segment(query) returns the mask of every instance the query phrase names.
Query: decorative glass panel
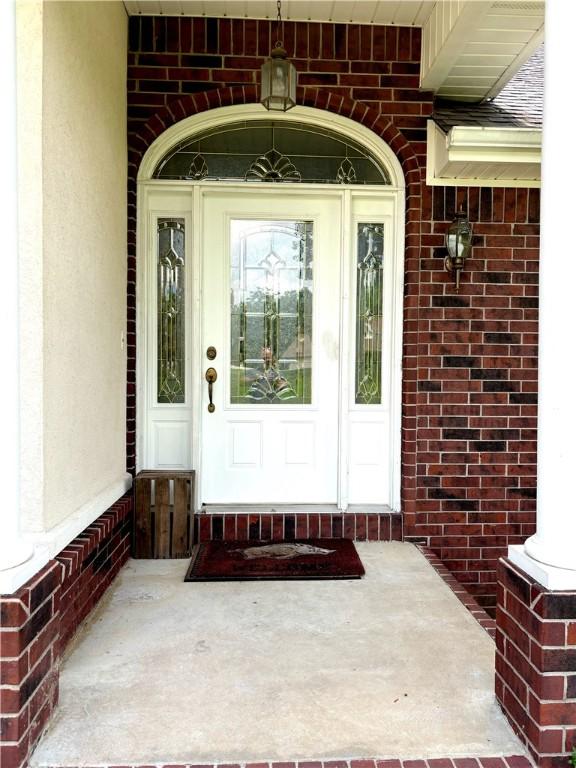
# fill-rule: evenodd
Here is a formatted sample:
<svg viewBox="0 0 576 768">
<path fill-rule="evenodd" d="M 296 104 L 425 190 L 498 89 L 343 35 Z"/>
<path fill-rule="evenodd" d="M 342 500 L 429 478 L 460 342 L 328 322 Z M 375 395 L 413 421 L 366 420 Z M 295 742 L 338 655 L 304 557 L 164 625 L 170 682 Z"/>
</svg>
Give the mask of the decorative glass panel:
<svg viewBox="0 0 576 768">
<path fill-rule="evenodd" d="M 232 180 L 254 182 L 353 184 L 389 184 L 390 180 L 385 168 L 359 144 L 335 132 L 292 121 L 254 120 L 224 125 L 204 132 L 182 142 L 168 152 L 155 169 L 154 177 L 166 179 L 187 179 Z"/>
<path fill-rule="evenodd" d="M 231 226 L 231 403 L 236 404 L 311 404 L 312 328 L 312 275 L 313 223 L 306 221 L 276 221 L 232 220 Z"/>
<path fill-rule="evenodd" d="M 157 282 L 158 305 L 157 320 L 158 344 L 157 398 L 159 403 L 183 403 L 185 399 L 185 232 L 184 219 L 163 218 L 158 220 L 157 241 L 158 245 Z"/>
<path fill-rule="evenodd" d="M 362 223 L 357 227 L 357 280 L 356 303 L 356 365 L 355 400 L 356 404 L 380 404 L 382 399 L 381 376 L 382 341 L 383 268 L 383 228 L 382 224 Z"/>
</svg>

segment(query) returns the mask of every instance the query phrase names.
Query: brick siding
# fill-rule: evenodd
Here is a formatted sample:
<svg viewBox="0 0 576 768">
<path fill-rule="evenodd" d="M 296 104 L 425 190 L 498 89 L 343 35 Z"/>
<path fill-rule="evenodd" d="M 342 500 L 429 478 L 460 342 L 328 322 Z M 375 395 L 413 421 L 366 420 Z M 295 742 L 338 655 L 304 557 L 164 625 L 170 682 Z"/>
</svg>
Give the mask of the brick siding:
<svg viewBox="0 0 576 768">
<path fill-rule="evenodd" d="M 498 588 L 496 672 L 496 695 L 513 728 L 528 747 L 539 768 L 567 768 L 569 752 L 576 747 L 576 592 L 549 592 L 505 558 L 498 565 Z"/>
<path fill-rule="evenodd" d="M 373 514 L 368 513 L 340 514 L 289 514 L 275 513 L 271 514 L 198 514 L 195 519 L 195 542 L 218 540 L 231 541 L 250 540 L 254 541 L 329 538 L 347 538 L 358 541 L 402 541 L 402 515 L 395 513 Z"/>
<path fill-rule="evenodd" d="M 426 187 L 425 183 L 426 122 L 433 109 L 432 93 L 419 90 L 420 30 L 415 28 L 287 22 L 284 29 L 284 46 L 299 72 L 298 103 L 339 113 L 364 124 L 384 139 L 399 157 L 407 181 L 402 410 L 402 507 L 405 538 L 429 545 L 482 606 L 493 612 L 496 594 L 496 562 L 510 543 L 521 542 L 535 530 L 537 268 L 538 250 L 539 190 Z M 158 135 L 183 117 L 215 107 L 258 101 L 259 70 L 275 38 L 275 24 L 267 21 L 171 17 L 131 17 L 128 69 L 129 216 L 128 269 L 128 349 L 129 355 L 127 425 L 128 471 L 135 472 L 136 358 L 135 307 L 136 255 L 136 173 L 143 154 Z M 443 234 L 462 203 L 474 226 L 474 250 L 463 275 L 460 293 L 455 293 L 453 277 L 443 271 Z"/>
<path fill-rule="evenodd" d="M 22 768 L 47 725 L 57 704 L 58 694 L 59 662 L 63 653 L 82 621 L 94 607 L 129 555 L 132 497 L 128 493 L 84 531 L 53 560 L 14 594 L 0 596 L 0 763 L 3 768 Z"/>
<path fill-rule="evenodd" d="M 1 629 L 0 684 L 1 699 L 0 714 L 0 762 L 4 768 L 16 768 L 26 764 L 27 758 L 50 719 L 58 699 L 58 668 L 61 652 L 59 640 L 61 564 L 52 561 L 13 595 L 0 598 Z"/>
<path fill-rule="evenodd" d="M 323 759 L 314 758 L 309 760 L 265 762 L 193 764 L 185 763 L 157 764 L 154 768 L 533 768 L 530 762 L 524 755 L 516 755 L 504 756 L 500 755 L 492 757 L 457 757 L 380 759 L 376 758 L 346 759 Z M 93 766 L 93 768 L 153 768 L 149 766 L 131 765 L 121 766 Z M 82 768 L 70 766 L 67 768 Z"/>
<path fill-rule="evenodd" d="M 539 189 L 460 189 L 423 186 L 422 207 L 417 369 L 414 394 L 417 405 L 416 499 L 412 509 L 405 508 L 405 529 L 409 538 L 423 536 L 448 567 L 482 605 L 491 609 L 495 604 L 497 560 L 507 554 L 508 544 L 520 543 L 535 532 L 536 454 Z M 460 290 L 456 295 L 452 277 L 443 270 L 444 234 L 453 214 L 461 206 L 467 209 L 474 233 L 472 256 L 467 262 Z"/>
<path fill-rule="evenodd" d="M 60 606 L 60 635 L 62 650 L 66 647 L 83 621 L 87 618 L 130 555 L 132 520 L 132 494 L 127 494 L 68 545 L 56 558 L 63 567 Z"/>
</svg>

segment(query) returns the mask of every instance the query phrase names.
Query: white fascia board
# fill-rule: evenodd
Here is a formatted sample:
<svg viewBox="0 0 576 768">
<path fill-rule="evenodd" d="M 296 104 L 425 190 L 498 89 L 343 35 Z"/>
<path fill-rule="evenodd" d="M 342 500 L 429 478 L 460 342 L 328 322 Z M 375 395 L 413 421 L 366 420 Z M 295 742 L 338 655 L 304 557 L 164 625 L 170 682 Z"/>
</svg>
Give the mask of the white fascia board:
<svg viewBox="0 0 576 768">
<path fill-rule="evenodd" d="M 487 127 L 473 126 L 454 126 L 446 135 L 432 119 L 427 124 L 427 185 L 488 186 L 540 186 L 540 179 L 502 178 L 460 178 L 451 171 L 452 164 L 465 162 L 477 165 L 479 175 L 487 165 L 512 166 L 540 165 L 542 134 L 541 129 Z"/>
<path fill-rule="evenodd" d="M 446 145 L 450 161 L 463 160 L 461 161 L 489 160 L 499 162 L 539 162 L 541 158 L 542 131 L 540 129 L 487 127 L 473 126 L 454 126 L 446 136 Z"/>
</svg>

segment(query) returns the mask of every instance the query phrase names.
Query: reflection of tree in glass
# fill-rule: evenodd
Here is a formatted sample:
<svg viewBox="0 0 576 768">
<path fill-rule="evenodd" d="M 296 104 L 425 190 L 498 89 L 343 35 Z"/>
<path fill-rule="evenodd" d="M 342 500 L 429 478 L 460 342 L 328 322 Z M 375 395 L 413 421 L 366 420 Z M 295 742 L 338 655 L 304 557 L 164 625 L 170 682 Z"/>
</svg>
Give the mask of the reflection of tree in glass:
<svg viewBox="0 0 576 768">
<path fill-rule="evenodd" d="M 255 289 L 246 294 L 243 300 L 232 303 L 232 349 L 233 383 L 232 399 L 236 402 L 251 400 L 281 401 L 289 399 L 299 402 L 310 402 L 311 341 L 312 337 L 312 292 L 307 286 L 298 290 L 292 290 L 276 293 L 260 288 Z"/>
</svg>

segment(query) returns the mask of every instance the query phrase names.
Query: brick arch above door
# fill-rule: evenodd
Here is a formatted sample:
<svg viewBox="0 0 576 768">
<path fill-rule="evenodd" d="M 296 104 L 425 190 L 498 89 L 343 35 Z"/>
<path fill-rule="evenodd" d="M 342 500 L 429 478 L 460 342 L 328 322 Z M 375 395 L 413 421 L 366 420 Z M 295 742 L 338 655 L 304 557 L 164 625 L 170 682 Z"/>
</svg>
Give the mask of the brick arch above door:
<svg viewBox="0 0 576 768">
<path fill-rule="evenodd" d="M 129 152 L 129 169 L 131 178 L 135 178 L 141 161 L 150 145 L 166 130 L 183 119 L 212 109 L 234 105 L 258 103 L 257 87 L 239 85 L 183 96 L 172 101 L 149 118 L 131 140 Z M 346 117 L 366 127 L 380 138 L 391 148 L 401 164 L 408 190 L 412 184 L 420 186 L 420 165 L 412 146 L 390 119 L 380 113 L 374 108 L 352 99 L 320 89 L 305 87 L 297 90 L 297 104 L 330 112 Z M 409 190 L 413 193 L 417 190 Z"/>
<path fill-rule="evenodd" d="M 128 305 L 127 436 L 127 471 L 135 474 L 136 462 L 136 186 L 140 165 L 147 151 L 161 134 L 184 119 L 217 108 L 258 103 L 257 86 L 237 85 L 179 97 L 155 113 L 131 136 L 129 149 L 128 208 Z M 423 169 L 410 143 L 390 118 L 382 114 L 376 109 L 360 102 L 323 89 L 299 87 L 297 91 L 297 105 L 334 113 L 358 123 L 371 131 L 391 149 L 400 165 L 405 182 L 405 203 L 404 316 L 404 322 L 416 319 L 419 276 L 418 259 L 420 224 L 421 185 Z M 403 346 L 401 468 L 401 504 L 404 512 L 411 512 L 415 498 L 415 427 L 416 421 L 415 382 L 410 374 L 416 358 L 405 340 Z"/>
</svg>

